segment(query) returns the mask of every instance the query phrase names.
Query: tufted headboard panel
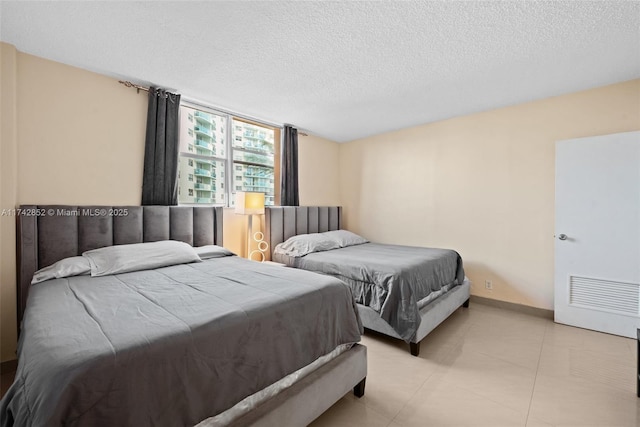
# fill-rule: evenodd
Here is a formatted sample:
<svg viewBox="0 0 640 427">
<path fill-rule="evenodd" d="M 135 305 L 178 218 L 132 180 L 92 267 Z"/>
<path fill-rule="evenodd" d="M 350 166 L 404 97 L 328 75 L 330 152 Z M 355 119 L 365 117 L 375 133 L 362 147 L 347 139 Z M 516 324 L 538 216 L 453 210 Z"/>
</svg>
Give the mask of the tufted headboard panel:
<svg viewBox="0 0 640 427">
<path fill-rule="evenodd" d="M 153 206 L 78 206 L 56 205 L 22 205 L 17 216 L 17 293 L 18 329 L 20 326 L 28 295 L 31 280 L 35 271 L 67 257 L 81 255 L 84 251 L 106 246 L 167 240 L 179 240 L 194 246 L 213 244 L 222 245 L 223 207 Z"/>
<path fill-rule="evenodd" d="M 271 252 L 279 242 L 280 243 L 295 235 L 322 232 L 341 229 L 342 208 L 338 206 L 325 207 L 309 206 L 302 207 L 265 207 L 265 236 Z"/>
</svg>

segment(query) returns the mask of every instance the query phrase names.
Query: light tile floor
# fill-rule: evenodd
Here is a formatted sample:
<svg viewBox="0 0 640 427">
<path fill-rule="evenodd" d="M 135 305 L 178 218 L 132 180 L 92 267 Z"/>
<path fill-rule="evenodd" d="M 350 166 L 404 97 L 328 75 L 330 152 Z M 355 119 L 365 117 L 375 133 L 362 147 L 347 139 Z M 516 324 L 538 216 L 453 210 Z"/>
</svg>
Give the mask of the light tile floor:
<svg viewBox="0 0 640 427">
<path fill-rule="evenodd" d="M 367 334 L 362 339 L 368 350 L 368 372 L 365 396 L 358 400 L 350 392 L 311 425 L 314 427 L 365 426 L 370 427 L 454 426 L 591 427 L 640 427 L 640 399 L 636 397 L 636 340 L 556 324 L 549 320 L 480 304 L 472 304 L 469 309 L 461 308 L 422 341 L 419 358 L 409 355 L 407 344 L 375 334 Z"/>
</svg>

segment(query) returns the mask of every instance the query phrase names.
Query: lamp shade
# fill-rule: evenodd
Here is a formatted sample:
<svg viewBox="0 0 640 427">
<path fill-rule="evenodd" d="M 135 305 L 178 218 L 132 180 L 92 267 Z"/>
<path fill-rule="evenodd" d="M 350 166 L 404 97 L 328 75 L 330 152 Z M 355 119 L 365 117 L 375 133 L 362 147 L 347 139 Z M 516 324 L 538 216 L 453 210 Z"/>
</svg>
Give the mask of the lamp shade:
<svg viewBox="0 0 640 427">
<path fill-rule="evenodd" d="M 265 210 L 265 194 L 257 192 L 236 192 L 235 207 L 235 213 L 238 214 L 248 215 L 257 214 L 264 214 Z"/>
</svg>

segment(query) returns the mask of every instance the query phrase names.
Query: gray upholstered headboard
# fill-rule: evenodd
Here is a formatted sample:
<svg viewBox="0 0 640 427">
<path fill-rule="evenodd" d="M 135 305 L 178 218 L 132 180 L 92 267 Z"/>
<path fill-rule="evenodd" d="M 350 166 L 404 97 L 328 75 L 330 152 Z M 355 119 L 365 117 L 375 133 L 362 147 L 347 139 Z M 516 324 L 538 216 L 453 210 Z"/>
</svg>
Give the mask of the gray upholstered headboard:
<svg viewBox="0 0 640 427">
<path fill-rule="evenodd" d="M 79 255 L 88 250 L 107 246 L 163 240 L 179 240 L 195 246 L 214 244 L 222 246 L 223 226 L 223 207 L 149 206 L 74 206 L 52 205 L 22 205 L 17 220 L 17 292 L 18 330 L 20 326 L 28 295 L 31 280 L 35 271 L 67 257 Z"/>
<path fill-rule="evenodd" d="M 322 232 L 341 229 L 342 208 L 338 206 L 332 206 L 330 207 L 306 206 L 304 207 L 267 207 L 265 210 L 265 234 L 266 240 L 269 244 L 270 252 L 274 249 L 276 245 L 295 235 Z"/>
</svg>

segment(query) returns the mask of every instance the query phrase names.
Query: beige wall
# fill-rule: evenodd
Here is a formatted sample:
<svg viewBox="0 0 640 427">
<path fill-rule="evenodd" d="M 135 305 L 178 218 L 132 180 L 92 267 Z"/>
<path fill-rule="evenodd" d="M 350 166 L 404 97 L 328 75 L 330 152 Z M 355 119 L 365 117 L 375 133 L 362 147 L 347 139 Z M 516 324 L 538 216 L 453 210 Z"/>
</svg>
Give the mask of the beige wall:
<svg viewBox="0 0 640 427">
<path fill-rule="evenodd" d="M 139 204 L 141 199 L 142 176 L 147 100 L 146 93 L 139 94 L 134 90 L 119 84 L 114 79 L 26 54 L 19 54 L 18 69 L 18 135 L 19 139 L 18 168 L 18 185 L 19 203 L 122 204 Z"/>
<path fill-rule="evenodd" d="M 472 282 L 472 294 L 547 309 L 553 309 L 555 142 L 559 140 L 628 131 L 640 130 L 640 79 L 618 84 L 406 129 L 340 145 L 341 198 L 346 227 L 375 241 L 404 244 L 454 248 L 460 252 L 465 262 L 465 269 Z M 486 279 L 492 280 L 494 291 L 486 291 L 483 285 Z"/>
<path fill-rule="evenodd" d="M 341 205 L 340 197 L 339 144 L 316 136 L 299 136 L 298 140 L 299 172 L 300 205 L 307 206 L 320 206 Z"/>
<path fill-rule="evenodd" d="M 1 209 L 11 209 L 20 204 L 140 204 L 141 194 L 147 95 L 118 84 L 116 79 L 18 52 L 10 45 L 0 42 L 0 195 Z M 338 204 L 339 195 L 337 167 L 338 144 L 318 138 L 300 142 L 300 198 L 310 204 Z M 15 234 L 15 216 L 1 216 L 0 234 L 0 361 L 14 360 L 16 347 Z M 225 209 L 224 242 L 231 251 L 242 253 L 246 236 L 246 217 L 233 214 L 233 209 Z M 318 165 L 318 159 L 332 163 L 326 166 Z M 321 178 L 325 172 L 328 179 Z"/>
<path fill-rule="evenodd" d="M 16 327 L 15 246 L 15 217 L 10 214 L 17 201 L 17 126 L 16 121 L 17 111 L 16 94 L 17 52 L 14 47 L 0 42 L 0 210 L 10 210 L 4 211 L 0 218 L 0 361 L 15 359 L 15 345 L 17 337 Z"/>
</svg>

